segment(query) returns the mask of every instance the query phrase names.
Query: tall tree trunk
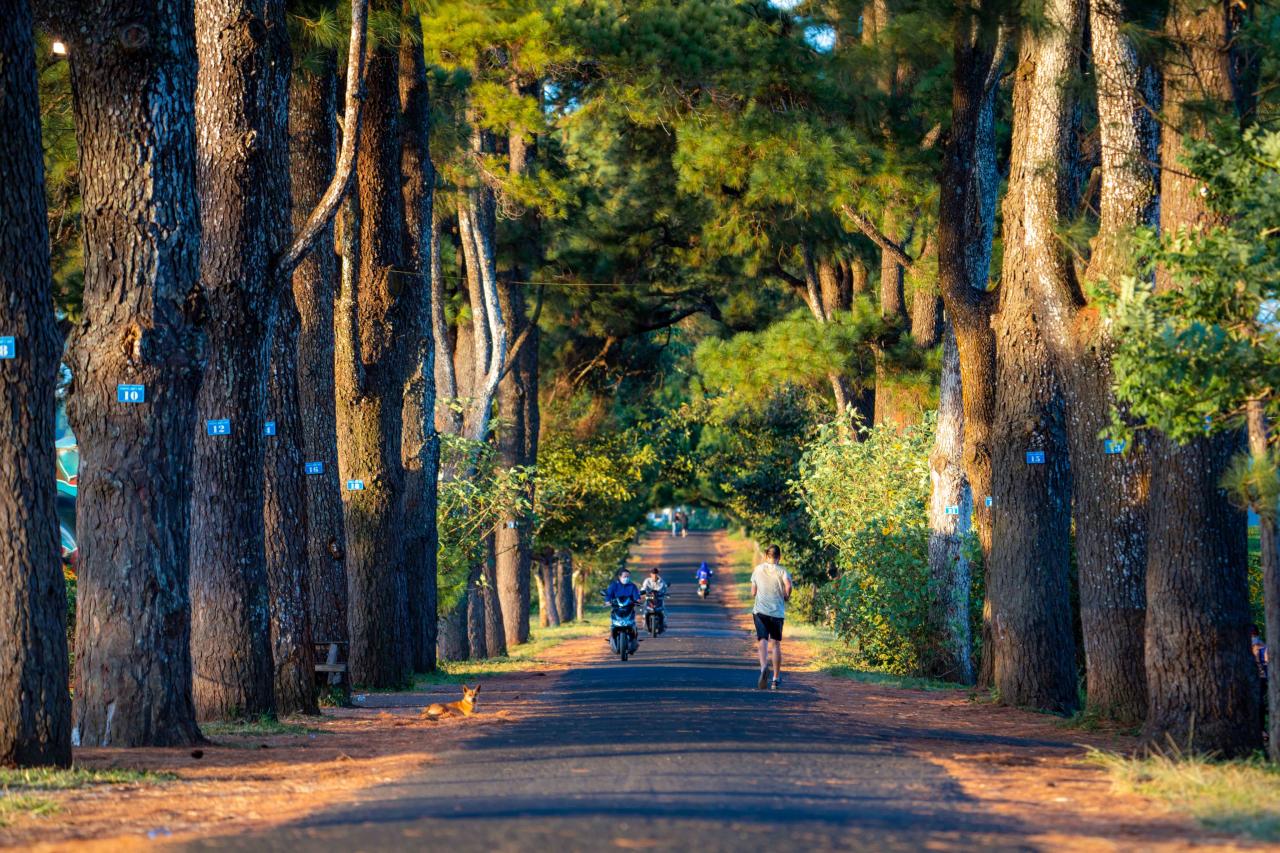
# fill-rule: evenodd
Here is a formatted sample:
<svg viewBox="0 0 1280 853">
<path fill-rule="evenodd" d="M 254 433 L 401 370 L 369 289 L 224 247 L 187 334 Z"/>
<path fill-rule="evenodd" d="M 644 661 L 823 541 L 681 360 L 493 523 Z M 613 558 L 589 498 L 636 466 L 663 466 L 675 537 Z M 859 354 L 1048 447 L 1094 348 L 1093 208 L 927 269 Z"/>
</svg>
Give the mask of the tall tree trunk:
<svg viewBox="0 0 1280 853">
<path fill-rule="evenodd" d="M 80 166 L 84 238 L 84 321 L 73 331 L 68 360 L 75 381 L 67 410 L 81 453 L 77 527 L 79 554 L 73 742 L 86 746 L 182 746 L 200 741 L 192 695 L 188 571 L 192 436 L 195 426 L 194 400 L 200 381 L 200 339 L 197 322 L 200 238 L 196 183 L 194 104 L 197 64 L 191 4 L 166 0 L 120 0 L 88 7 L 69 2 L 49 5 L 54 26 L 68 44 Z M 120 383 L 143 385 L 145 403 L 117 403 Z"/>
<path fill-rule="evenodd" d="M 8 3 L 0 27 L 0 123 L 7 138 L 0 152 L 0 302 L 4 307 L 5 353 L 0 365 L 0 466 L 5 473 L 5 488 L 0 507 L 0 621 L 5 652 L 0 664 L 0 765 L 71 765 L 71 715 L 65 621 L 65 591 L 61 574 L 54 484 L 49 474 L 55 468 L 54 400 L 61 345 L 52 310 L 52 286 L 32 13 L 27 0 Z"/>
<path fill-rule="evenodd" d="M 1247 544 L 1244 514 L 1232 508 L 1219 486 L 1222 473 L 1242 444 L 1240 433 L 1224 433 L 1178 445 L 1162 435 L 1153 435 L 1149 446 L 1151 471 L 1150 505 L 1160 509 L 1148 518 L 1146 665 L 1149 700 L 1144 738 L 1162 747 L 1171 742 L 1188 751 L 1217 753 L 1225 757 L 1249 754 L 1261 745 L 1260 707 L 1248 637 Z M 1204 228 L 1215 223 L 1199 192 L 1200 181 L 1179 168 L 1187 140 L 1209 133 L 1199 117 L 1206 102 L 1233 109 L 1227 7 L 1176 0 L 1170 7 L 1164 28 L 1172 44 L 1164 69 L 1164 118 L 1161 145 L 1160 223 L 1162 232 Z M 1157 270 L 1157 291 L 1176 286 L 1162 270 Z"/>
<path fill-rule="evenodd" d="M 939 295 L 931 290 L 922 287 L 916 290 L 913 295 L 911 319 L 911 335 L 918 345 L 925 348 L 932 348 L 942 342 L 944 333 L 943 312 L 943 304 Z"/>
<path fill-rule="evenodd" d="M 991 552 L 991 437 L 995 384 L 995 344 L 990 322 L 995 302 L 988 289 L 998 182 L 996 170 L 994 119 L 998 77 L 1005 51 L 1003 39 L 990 19 L 959 14 L 953 24 L 954 52 L 952 91 L 952 127 L 944 155 L 942 175 L 939 182 L 938 267 L 940 289 L 957 337 L 964 412 L 964 467 L 974 501 L 978 536 L 986 566 Z M 989 596 L 984 604 L 981 663 L 977 683 L 984 688 L 993 685 L 993 645 Z"/>
<path fill-rule="evenodd" d="M 276 321 L 272 340 L 267 421 L 275 424 L 274 435 L 265 436 L 264 497 L 265 542 L 270 609 L 270 634 L 277 713 L 318 714 L 311 627 L 304 454 L 297 371 L 299 316 L 291 289 L 281 289 L 278 294 Z"/>
<path fill-rule="evenodd" d="M 553 563 L 555 558 L 552 554 L 535 560 L 534 570 L 540 608 L 539 623 L 541 627 L 557 627 L 561 622 L 555 590 Z"/>
<path fill-rule="evenodd" d="M 889 322 L 905 328 L 907 322 L 904 288 L 905 270 L 889 251 L 882 251 L 880 275 L 880 304 L 882 317 Z M 882 351 L 877 351 L 875 358 L 876 371 L 875 384 L 875 401 L 873 421 L 876 425 L 887 422 L 903 426 L 910 420 L 909 415 L 900 410 L 891 369 L 887 363 L 887 355 Z M 897 244 L 902 234 L 895 217 L 889 210 L 885 212 L 884 233 Z"/>
<path fill-rule="evenodd" d="M 495 536 L 491 532 L 485 541 L 485 557 L 482 565 L 484 581 L 481 592 L 484 614 L 485 649 L 488 657 L 504 657 L 507 653 L 505 626 L 496 573 Z"/>
<path fill-rule="evenodd" d="M 482 556 L 474 563 L 468 578 L 465 597 L 466 605 L 466 620 L 465 627 L 469 660 L 488 659 L 486 613 L 484 598 L 485 593 L 481 586 L 485 578 L 484 556 L 482 551 Z"/>
<path fill-rule="evenodd" d="M 511 647 L 528 641 L 532 550 L 529 513 L 504 514 L 495 529 L 496 587 L 504 621 L 506 646 Z M 503 421 L 497 436 L 498 465 L 504 468 L 531 466 L 536 460 L 536 436 L 529 436 L 538 427 L 528 423 L 530 395 L 534 396 L 533 411 L 536 419 L 536 386 L 530 388 L 530 381 L 536 381 L 537 351 L 536 329 L 529 329 L 530 339 L 526 340 L 512 367 L 500 381 L 498 404 Z M 518 285 L 503 283 L 500 292 L 504 320 L 508 327 L 508 337 L 514 340 L 529 324 Z M 530 482 L 527 497 L 532 498 Z"/>
<path fill-rule="evenodd" d="M 564 622 L 571 621 L 571 614 L 575 613 L 573 587 L 574 568 L 572 551 L 563 550 L 557 553 L 554 565 L 554 588 L 557 601 L 557 610 Z"/>
<path fill-rule="evenodd" d="M 1069 304 L 1076 287 L 1070 261 L 1054 232 L 1063 219 L 1065 164 L 1071 163 L 1075 107 L 1072 84 L 1080 49 L 1085 7 L 1080 0 L 1053 0 L 1046 8 L 1047 23 L 1041 32 L 1024 33 L 1014 85 L 1013 155 L 1003 213 L 1005 254 L 996 330 L 996 401 L 993 452 L 993 542 L 987 575 L 994 630 L 994 678 L 1003 702 L 1063 712 L 1075 711 L 1079 703 L 1069 586 L 1071 483 L 1062 374 L 1069 359 L 1069 315 L 1063 311 L 1044 311 L 1041 306 Z M 1041 453 L 1036 463 L 1028 454 Z"/>
<path fill-rule="evenodd" d="M 1094 311 L 1084 311 L 1077 322 L 1073 370 L 1068 375 L 1070 397 L 1068 426 L 1074 486 L 1073 495 L 1081 623 L 1086 661 L 1086 702 L 1095 714 L 1131 723 L 1144 718 L 1147 702 L 1144 654 L 1148 468 L 1142 448 L 1130 448 L 1123 454 L 1108 453 L 1101 435 L 1109 423 L 1114 405 L 1111 363 L 1113 342 Z M 1154 224 L 1155 196 L 1156 125 L 1147 105 L 1159 102 L 1150 70 L 1140 66 L 1136 49 L 1124 29 L 1123 8 L 1116 0 L 1095 0 L 1090 7 L 1091 50 L 1097 82 L 1102 177 L 1099 196 L 1101 220 L 1085 277 L 1093 281 L 1115 280 L 1132 271 L 1124 250 L 1125 236 L 1136 226 Z"/>
<path fill-rule="evenodd" d="M 380 45 L 370 54 L 366 76 L 366 97 L 357 164 L 359 207 L 359 262 L 354 282 L 344 281 L 336 324 L 338 456 L 342 482 L 364 487 L 344 490 L 349 592 L 350 666 L 352 682 L 373 687 L 400 687 L 409 681 L 412 670 L 405 571 L 404 475 L 402 460 L 403 393 L 417 353 L 411 338 L 417 299 L 422 298 L 420 283 L 401 275 L 404 251 L 398 53 L 392 46 Z"/>
<path fill-rule="evenodd" d="M 405 3 L 405 29 L 400 46 L 399 88 L 404 120 L 402 167 L 404 174 L 405 256 L 416 279 L 411 284 L 419 294 L 417 314 L 409 319 L 413 328 L 411 343 L 416 349 L 412 371 L 404 392 L 402 458 L 405 471 L 406 504 L 405 509 L 406 532 L 405 555 L 409 627 L 414 671 L 427 672 L 435 670 L 437 619 L 437 557 L 438 535 L 436 520 L 440 442 L 434 426 L 436 399 L 433 329 L 432 230 L 435 174 L 429 152 L 430 108 L 426 69 L 421 46 L 421 21 Z"/>
<path fill-rule="evenodd" d="M 1265 611 L 1265 630 L 1269 643 L 1275 646 L 1275 638 L 1280 636 L 1280 534 L 1277 522 L 1277 508 L 1273 506 L 1256 507 L 1259 517 L 1260 553 Z M 1255 464 L 1266 468 L 1269 463 L 1270 428 L 1266 414 L 1265 400 L 1253 399 L 1247 402 L 1247 424 L 1249 452 Z M 1271 676 L 1267 680 L 1267 709 L 1268 753 L 1272 761 L 1280 760 L 1280 679 Z"/>
<path fill-rule="evenodd" d="M 303 433 L 306 463 L 319 463 L 318 473 L 306 475 L 307 554 L 312 639 L 324 643 L 348 641 L 347 612 L 346 544 L 337 461 L 334 362 L 334 304 L 338 271 L 332 224 L 324 229 L 313 251 L 301 262 L 293 276 L 293 294 L 300 318 L 297 346 L 299 411 Z M 333 55 L 325 54 L 322 67 L 313 72 L 297 71 L 293 77 L 290 99 L 290 148 L 294 230 L 300 229 L 330 182 L 337 153 L 336 99 L 337 81 Z"/>
<path fill-rule="evenodd" d="M 264 539 L 263 428 L 275 300 L 271 293 L 270 263 L 290 239 L 287 107 L 290 61 L 284 1 L 206 0 L 196 5 L 196 34 L 200 68 L 196 93 L 198 177 L 202 223 L 201 286 L 205 305 L 206 367 L 197 402 L 199 421 L 194 432 L 194 473 L 191 538 L 192 649 L 197 712 L 203 720 L 274 714 L 269 601 Z M 229 432 L 215 433 L 217 421 L 229 421 Z"/>
<path fill-rule="evenodd" d="M 437 639 L 437 659 L 441 661 L 461 661 L 470 658 L 467 629 L 467 611 L 470 597 L 464 591 L 459 600 L 450 611 L 439 619 Z"/>
<path fill-rule="evenodd" d="M 974 681 L 969 607 L 971 588 L 971 568 L 962 548 L 971 524 L 973 502 L 963 470 L 963 407 L 959 358 L 954 331 L 949 326 L 944 335 L 938 418 L 934 449 L 930 459 L 931 496 L 929 513 L 930 637 L 938 638 L 926 664 L 926 671 L 933 676 L 968 684 Z"/>
</svg>

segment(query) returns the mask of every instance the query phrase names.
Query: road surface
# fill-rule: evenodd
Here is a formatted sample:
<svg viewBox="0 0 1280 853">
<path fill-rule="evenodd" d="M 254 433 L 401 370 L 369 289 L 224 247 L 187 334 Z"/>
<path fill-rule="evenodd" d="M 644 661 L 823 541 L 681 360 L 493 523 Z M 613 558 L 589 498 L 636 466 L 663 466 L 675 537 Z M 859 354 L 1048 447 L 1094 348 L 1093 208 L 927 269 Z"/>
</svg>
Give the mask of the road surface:
<svg viewBox="0 0 1280 853">
<path fill-rule="evenodd" d="M 597 661 L 562 674 L 538 700 L 537 711 L 506 724 L 486 726 L 482 735 L 424 767 L 418 776 L 368 789 L 357 801 L 260 834 L 207 839 L 188 846 L 193 849 L 306 851 L 414 849 L 450 851 L 648 849 L 652 850 L 937 849 L 1030 849 L 1037 828 L 978 809 L 944 770 L 900 743 L 904 730 L 860 720 L 857 707 L 836 714 L 820 708 L 825 675 L 789 674 L 779 692 L 755 690 L 756 665 L 742 627 L 733 623 L 719 586 L 706 602 L 697 598 L 691 576 L 701 559 L 714 559 L 714 539 L 693 533 L 686 539 L 664 539 L 658 550 L 671 586 L 668 633 L 644 643 L 627 664 L 611 656 L 602 635 Z M 965 739 L 963 734 L 935 732 L 944 751 Z"/>
</svg>

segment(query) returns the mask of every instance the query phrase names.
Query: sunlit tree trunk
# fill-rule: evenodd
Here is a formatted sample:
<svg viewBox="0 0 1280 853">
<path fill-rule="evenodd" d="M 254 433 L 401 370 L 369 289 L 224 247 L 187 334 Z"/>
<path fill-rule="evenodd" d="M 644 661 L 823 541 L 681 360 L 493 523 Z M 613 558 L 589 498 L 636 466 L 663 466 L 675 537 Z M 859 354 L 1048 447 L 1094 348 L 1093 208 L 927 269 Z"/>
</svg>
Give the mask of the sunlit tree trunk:
<svg viewBox="0 0 1280 853">
<path fill-rule="evenodd" d="M 1077 320 L 1074 362 L 1068 375 L 1070 436 L 1080 611 L 1086 666 L 1086 703 L 1094 714 L 1132 723 L 1145 717 L 1147 701 L 1144 654 L 1148 471 L 1143 447 L 1130 447 L 1125 454 L 1109 453 L 1101 435 L 1109 423 L 1114 405 L 1111 364 L 1112 342 L 1095 309 L 1086 309 Z M 1125 248 L 1126 235 L 1135 227 L 1154 224 L 1157 126 L 1148 106 L 1159 102 L 1151 69 L 1144 69 L 1125 27 L 1122 5 L 1114 0 L 1095 0 L 1090 9 L 1091 54 L 1095 71 L 1101 145 L 1100 222 L 1085 277 L 1095 282 L 1115 281 L 1132 270 Z"/>
<path fill-rule="evenodd" d="M 197 160 L 202 223 L 201 282 L 207 339 L 205 373 L 196 403 L 199 420 L 193 433 L 194 446 L 191 545 L 192 653 L 197 713 L 205 720 L 275 713 L 263 509 L 264 421 L 275 300 L 270 291 L 272 259 L 286 247 L 290 234 L 287 114 L 290 56 L 283 0 L 255 4 L 239 0 L 203 0 L 196 4 L 196 32 L 200 69 L 196 94 Z M 230 422 L 225 433 L 214 432 L 216 422 Z"/>
<path fill-rule="evenodd" d="M 1014 85 L 1012 159 L 1003 210 L 1004 252 L 999 309 L 994 325 L 996 341 L 996 399 L 992 449 L 993 538 L 986 578 L 993 626 L 994 683 L 1006 703 L 1070 713 L 1079 706 L 1069 588 L 1071 483 L 1062 377 L 1070 346 L 1069 314 L 1043 310 L 1044 304 L 1061 305 L 1074 297 L 1077 289 L 1071 262 L 1056 232 L 1064 218 L 1066 169 L 1074 142 L 1074 78 L 1083 31 L 1084 5 L 1080 0 L 1054 0 L 1045 7 L 1046 24 L 1040 31 L 1024 33 Z"/>
<path fill-rule="evenodd" d="M 1280 534 L 1277 522 L 1277 508 L 1273 506 L 1257 507 L 1259 518 L 1260 557 L 1265 608 L 1266 638 L 1280 637 Z M 1247 424 L 1249 451 L 1254 463 L 1265 470 L 1270 467 L 1270 426 L 1266 413 L 1266 400 L 1254 398 L 1247 402 Z M 1280 679 L 1267 678 L 1267 707 L 1271 710 L 1267 719 L 1268 741 L 1268 753 L 1272 761 L 1280 760 L 1280 685 Z"/>
<path fill-rule="evenodd" d="M 991 494 L 991 438 L 995 385 L 995 340 L 990 326 L 995 300 L 988 291 L 998 182 L 995 160 L 995 105 L 999 75 L 1005 52 L 1004 43 L 994 24 L 959 14 L 953 25 L 952 126 L 944 154 L 940 187 L 938 237 L 938 267 L 940 291 L 957 336 L 964 415 L 964 467 L 974 501 L 976 528 L 985 563 L 991 551 L 991 509 L 986 503 Z M 982 654 L 977 681 L 980 687 L 991 687 L 993 679 L 990 600 L 983 605 Z"/>
<path fill-rule="evenodd" d="M 50 3 L 43 7 L 68 46 L 83 198 L 85 320 L 72 333 L 67 360 L 75 380 L 67 410 L 81 453 L 77 523 L 79 554 L 73 742 L 86 746 L 187 745 L 200 740 L 192 695 L 188 572 L 192 437 L 195 427 L 194 403 L 200 380 L 198 314 L 200 223 L 196 186 L 194 101 L 197 67 L 192 4 L 165 0 L 121 0 L 100 4 Z M 119 384 L 143 385 L 145 403 L 118 403 Z"/>
<path fill-rule="evenodd" d="M 0 151 L 0 305 L 4 306 L 3 320 L 5 358 L 0 361 L 0 466 L 6 477 L 0 507 L 0 637 L 6 652 L 0 660 L 0 764 L 8 766 L 71 764 L 71 716 L 65 622 L 65 591 L 60 569 L 58 522 L 55 512 L 54 394 L 61 344 L 51 308 L 53 303 L 32 11 L 27 0 L 7 3 L 0 24 L 0 123 L 7 137 Z"/>
<path fill-rule="evenodd" d="M 1262 744 L 1257 682 L 1249 650 L 1246 527 L 1244 513 L 1233 508 L 1219 485 L 1226 466 L 1244 444 L 1238 431 L 1178 444 L 1160 434 L 1150 437 L 1150 505 L 1160 509 L 1148 518 L 1146 665 L 1149 700 L 1144 738 L 1162 747 L 1171 743 L 1186 751 L 1211 752 L 1227 757 L 1252 753 Z M 1160 223 L 1163 233 L 1205 228 L 1216 223 L 1200 193 L 1200 182 L 1179 167 L 1188 140 L 1208 135 L 1202 108 L 1213 104 L 1229 115 L 1234 111 L 1227 7 L 1177 0 L 1169 8 L 1164 31 L 1171 44 L 1163 68 L 1164 83 L 1161 150 Z M 1156 291 L 1177 286 L 1163 270 L 1157 270 Z"/>
<path fill-rule="evenodd" d="M 933 676 L 967 684 L 974 681 L 969 606 L 972 582 L 970 565 L 963 548 L 971 524 L 973 502 L 964 473 L 962 458 L 964 423 L 959 358 L 954 331 L 948 328 L 944 335 L 938 418 L 934 449 L 930 457 L 929 558 L 930 589 L 929 632 L 934 644 L 925 664 L 926 671 Z"/>
<path fill-rule="evenodd" d="M 420 282 L 403 275 L 404 232 L 401 159 L 401 116 L 398 83 L 399 56 L 395 48 L 382 44 L 371 51 L 366 76 L 366 97 L 357 164 L 359 206 L 358 267 L 352 281 L 343 281 L 336 322 L 338 455 L 341 481 L 364 486 L 344 489 L 349 591 L 350 667 L 352 682 L 373 687 L 401 687 L 409 681 L 413 664 L 409 628 L 405 570 L 404 475 L 402 460 L 403 396 L 417 351 L 405 330 L 412 328 L 416 299 L 421 297 Z"/>
</svg>

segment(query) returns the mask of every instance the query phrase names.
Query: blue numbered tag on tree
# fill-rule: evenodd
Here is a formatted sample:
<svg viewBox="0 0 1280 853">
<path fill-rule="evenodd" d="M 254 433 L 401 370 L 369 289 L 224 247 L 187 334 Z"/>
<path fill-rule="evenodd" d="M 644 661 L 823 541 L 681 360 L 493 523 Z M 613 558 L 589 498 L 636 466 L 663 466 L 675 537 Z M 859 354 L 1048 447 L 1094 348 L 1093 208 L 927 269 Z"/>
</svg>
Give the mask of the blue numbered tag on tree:
<svg viewBox="0 0 1280 853">
<path fill-rule="evenodd" d="M 318 475 L 323 473 L 324 467 L 323 462 L 317 462 L 306 462 L 304 468 L 306 475 Z"/>
<path fill-rule="evenodd" d="M 945 514 L 948 515 L 958 516 L 960 513 L 960 509 L 958 505 L 954 505 L 952 506 L 946 506 L 944 509 Z"/>
<path fill-rule="evenodd" d="M 16 355 L 16 347 L 15 338 L 11 336 L 0 337 L 0 359 L 13 359 Z"/>
<path fill-rule="evenodd" d="M 346 484 L 348 491 L 361 491 L 365 489 L 364 480 L 348 480 Z"/>
<path fill-rule="evenodd" d="M 228 419 L 211 419 L 206 422 L 207 435 L 212 436 L 231 435 L 231 421 Z"/>
<path fill-rule="evenodd" d="M 1046 455 L 1045 451 L 1028 451 L 1026 454 L 1026 464 L 1045 464 L 1046 460 Z"/>
<path fill-rule="evenodd" d="M 117 401 L 125 404 L 141 403 L 145 402 L 145 386 L 140 384 L 117 384 Z"/>
<path fill-rule="evenodd" d="M 263 434 L 266 436 L 276 436 L 276 421 L 267 421 L 264 426 L 264 430 Z"/>
<path fill-rule="evenodd" d="M 984 501 L 985 506 L 989 508 L 993 506 L 993 501 L 992 496 L 987 495 Z"/>
<path fill-rule="evenodd" d="M 1106 439 L 1104 443 L 1104 453 L 1110 455 L 1119 454 L 1123 453 L 1127 443 L 1123 440 Z"/>
</svg>

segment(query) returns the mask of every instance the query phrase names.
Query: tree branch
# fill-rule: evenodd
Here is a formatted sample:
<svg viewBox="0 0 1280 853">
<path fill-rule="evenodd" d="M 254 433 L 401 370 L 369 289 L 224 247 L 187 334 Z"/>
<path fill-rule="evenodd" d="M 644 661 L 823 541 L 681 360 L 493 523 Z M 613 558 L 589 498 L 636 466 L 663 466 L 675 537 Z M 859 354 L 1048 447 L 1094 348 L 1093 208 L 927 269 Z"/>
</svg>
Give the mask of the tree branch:
<svg viewBox="0 0 1280 853">
<path fill-rule="evenodd" d="M 880 231 L 866 216 L 855 210 L 845 203 L 840 209 L 870 240 L 887 253 L 901 266 L 905 269 L 909 269 L 914 265 L 914 260 L 906 254 L 903 248 Z"/>
<path fill-rule="evenodd" d="M 537 292 L 534 310 L 520 333 L 510 347 L 507 359 L 499 377 L 499 382 L 512 369 L 519 355 L 524 344 L 531 336 L 531 331 L 538 323 L 544 300 L 545 285 L 539 285 Z"/>
<path fill-rule="evenodd" d="M 332 221 L 350 185 L 356 159 L 362 103 L 365 96 L 364 88 L 368 0 L 351 0 L 351 27 L 344 109 L 342 146 L 333 178 L 303 227 L 286 250 L 275 261 L 273 270 L 274 280 L 283 288 L 295 269 L 312 249 L 324 230 Z"/>
</svg>

